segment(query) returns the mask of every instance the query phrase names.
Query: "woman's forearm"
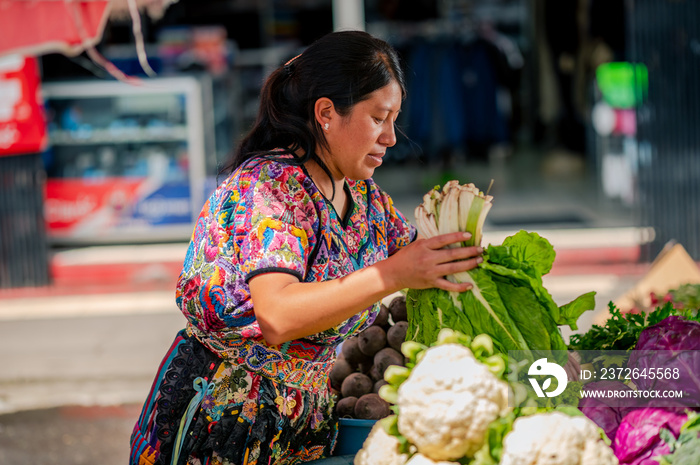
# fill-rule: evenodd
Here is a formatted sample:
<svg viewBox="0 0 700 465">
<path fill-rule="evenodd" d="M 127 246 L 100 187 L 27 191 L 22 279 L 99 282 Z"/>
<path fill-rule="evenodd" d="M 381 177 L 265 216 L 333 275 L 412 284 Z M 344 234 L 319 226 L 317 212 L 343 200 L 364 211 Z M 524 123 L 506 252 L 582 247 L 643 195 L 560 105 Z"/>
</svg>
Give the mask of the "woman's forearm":
<svg viewBox="0 0 700 465">
<path fill-rule="evenodd" d="M 282 273 L 269 273 L 260 275 L 250 280 L 250 287 L 257 319 L 266 341 L 272 345 L 276 345 L 324 331 L 340 323 L 385 297 L 401 289 L 400 285 L 391 278 L 390 263 L 385 260 L 374 265 L 354 272 L 344 277 L 322 282 L 301 283 L 292 276 Z"/>
<path fill-rule="evenodd" d="M 450 291 L 463 292 L 471 286 L 467 283 L 451 283 L 445 276 L 474 268 L 482 259 L 478 256 L 484 251 L 479 247 L 444 248 L 448 245 L 465 239 L 465 233 L 451 233 L 432 238 L 417 240 L 390 257 L 366 268 L 351 273 L 344 277 L 322 282 L 300 283 L 294 276 L 283 273 L 268 273 L 259 275 L 251 279 L 249 285 L 258 323 L 267 342 L 274 345 L 324 331 L 335 326 L 390 294 L 405 288 L 425 288 L 436 287 Z"/>
</svg>

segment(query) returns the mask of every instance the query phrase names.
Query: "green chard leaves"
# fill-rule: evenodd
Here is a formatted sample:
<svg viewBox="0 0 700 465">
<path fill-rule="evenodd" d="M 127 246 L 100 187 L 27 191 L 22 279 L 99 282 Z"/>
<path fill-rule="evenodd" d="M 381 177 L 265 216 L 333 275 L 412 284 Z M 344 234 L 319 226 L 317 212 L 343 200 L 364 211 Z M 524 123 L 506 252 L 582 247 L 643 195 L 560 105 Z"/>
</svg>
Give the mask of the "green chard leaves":
<svg viewBox="0 0 700 465">
<path fill-rule="evenodd" d="M 576 322 L 582 313 L 595 307 L 594 292 L 587 293 L 559 308 L 542 283 L 542 276 L 550 271 L 555 257 L 554 249 L 546 239 L 533 232 L 521 231 L 505 239 L 502 245 L 488 247 L 484 254 L 484 262 L 478 267 L 468 272 L 468 278 L 474 285 L 473 289 L 460 294 L 436 289 L 416 290 L 411 288 L 407 294 L 407 303 L 409 326 L 406 338 L 425 344 L 431 344 L 441 329 L 447 327 L 474 337 L 483 333 L 492 337 L 495 348 L 502 353 L 512 350 L 568 350 L 558 326 L 567 325 L 576 330 Z"/>
</svg>

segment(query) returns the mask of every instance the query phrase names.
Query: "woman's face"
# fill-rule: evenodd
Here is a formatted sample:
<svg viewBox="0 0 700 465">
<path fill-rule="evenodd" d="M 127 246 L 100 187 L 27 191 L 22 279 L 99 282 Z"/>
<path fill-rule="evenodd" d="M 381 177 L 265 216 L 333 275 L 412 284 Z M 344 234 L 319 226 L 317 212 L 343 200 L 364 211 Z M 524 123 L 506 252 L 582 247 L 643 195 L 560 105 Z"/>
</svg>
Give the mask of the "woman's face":
<svg viewBox="0 0 700 465">
<path fill-rule="evenodd" d="M 400 110 L 402 98 L 401 87 L 393 81 L 387 85 L 371 93 L 368 98 L 354 105 L 348 115 L 341 116 L 333 111 L 328 130 L 324 132 L 331 152 L 326 154 L 325 161 L 336 180 L 345 177 L 355 180 L 361 180 L 371 178 L 375 169 L 381 165 L 387 148 L 391 147 L 396 144 L 395 122 Z"/>
</svg>

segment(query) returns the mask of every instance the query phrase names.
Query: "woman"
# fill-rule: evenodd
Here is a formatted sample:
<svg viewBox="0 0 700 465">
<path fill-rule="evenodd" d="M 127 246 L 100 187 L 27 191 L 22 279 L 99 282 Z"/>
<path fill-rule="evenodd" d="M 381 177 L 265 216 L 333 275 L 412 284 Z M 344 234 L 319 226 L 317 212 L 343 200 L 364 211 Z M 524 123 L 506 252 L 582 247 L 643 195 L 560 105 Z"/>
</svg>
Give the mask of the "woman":
<svg viewBox="0 0 700 465">
<path fill-rule="evenodd" d="M 338 432 L 328 378 L 338 344 L 373 323 L 380 299 L 403 288 L 437 287 L 464 292 L 470 285 L 449 283 L 443 276 L 473 268 L 480 260 L 481 248 L 444 248 L 465 238 L 464 232 L 417 240 L 415 230 L 393 206 L 390 198 L 370 179 L 388 149 L 397 142 L 394 126 L 406 88 L 396 54 L 386 43 L 362 32 L 336 32 L 321 38 L 300 55 L 272 73 L 263 87 L 257 121 L 234 155 L 230 174 L 206 203 L 196 225 L 177 288 L 177 302 L 188 321 L 163 360 L 132 436 L 131 463 L 246 464 L 295 464 L 330 455 Z"/>
</svg>

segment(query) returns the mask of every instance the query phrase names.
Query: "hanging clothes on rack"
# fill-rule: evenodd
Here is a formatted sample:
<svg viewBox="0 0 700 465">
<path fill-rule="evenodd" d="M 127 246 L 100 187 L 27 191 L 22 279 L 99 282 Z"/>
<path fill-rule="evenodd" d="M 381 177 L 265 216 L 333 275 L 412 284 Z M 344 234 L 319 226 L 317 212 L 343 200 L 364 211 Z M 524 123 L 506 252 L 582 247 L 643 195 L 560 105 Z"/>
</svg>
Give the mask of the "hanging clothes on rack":
<svg viewBox="0 0 700 465">
<path fill-rule="evenodd" d="M 492 145 L 509 142 L 511 137 L 508 125 L 509 114 L 499 102 L 499 93 L 503 88 L 511 85 L 513 64 L 513 49 L 507 50 L 491 38 L 499 36 L 461 31 L 458 35 L 441 32 L 435 36 L 424 36 L 414 37 L 397 46 L 407 65 L 408 96 L 399 122 L 410 139 L 421 147 L 423 159 L 428 162 L 445 162 L 455 151 L 466 152 L 468 160 L 485 159 Z"/>
<path fill-rule="evenodd" d="M 404 104 L 405 112 L 402 122 L 409 137 L 421 147 L 427 161 L 437 161 L 440 152 L 448 148 L 461 146 L 463 140 L 465 120 L 462 95 L 463 87 L 460 80 L 455 58 L 455 42 L 442 39 L 434 39 L 416 38 L 408 47 L 408 80 L 408 98 Z"/>
<path fill-rule="evenodd" d="M 497 96 L 498 86 L 496 72 L 490 55 L 489 44 L 484 40 L 480 38 L 460 50 L 459 59 L 460 70 L 464 87 L 464 98 L 463 103 L 466 109 L 465 140 L 467 148 L 467 157 L 471 159 L 487 159 L 489 148 L 494 144 L 507 141 L 506 125 L 505 120 L 498 106 Z"/>
</svg>

